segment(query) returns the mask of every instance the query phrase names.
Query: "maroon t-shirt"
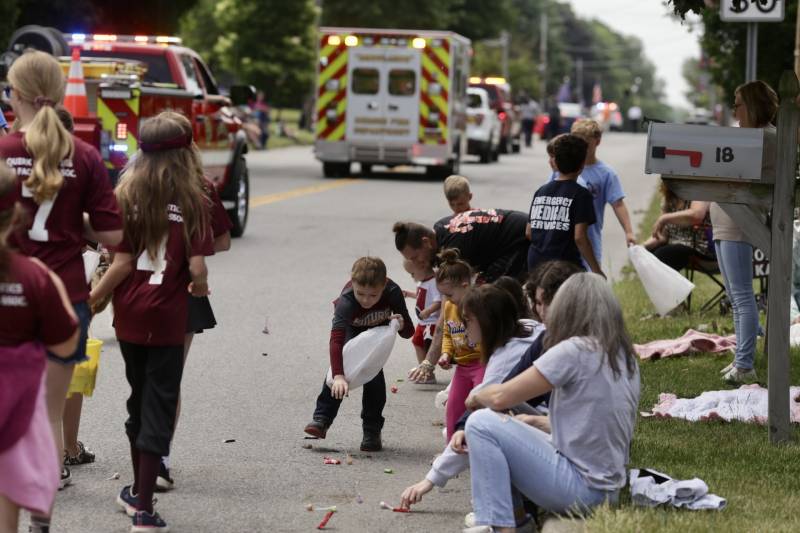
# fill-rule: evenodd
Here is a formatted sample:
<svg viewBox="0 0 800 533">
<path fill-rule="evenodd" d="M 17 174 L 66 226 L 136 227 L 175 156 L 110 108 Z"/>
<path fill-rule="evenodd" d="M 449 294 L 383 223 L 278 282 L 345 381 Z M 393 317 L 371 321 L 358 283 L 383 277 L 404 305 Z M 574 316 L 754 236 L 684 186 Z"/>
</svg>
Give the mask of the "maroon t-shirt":
<svg viewBox="0 0 800 533">
<path fill-rule="evenodd" d="M 190 244 L 191 255 L 187 256 L 183 232 L 183 220 L 178 205 L 168 204 L 169 232 L 154 261 L 145 250 L 133 262 L 134 270 L 116 289 L 113 296 L 114 314 L 114 325 L 118 339 L 135 344 L 155 346 L 183 345 L 187 322 L 188 288 L 190 282 L 189 257 L 213 255 L 213 238 L 210 226 L 205 230 L 203 238 L 195 237 Z M 132 250 L 130 242 L 125 238 L 116 251 L 131 254 Z"/>
<path fill-rule="evenodd" d="M 204 178 L 207 191 L 211 205 L 210 206 L 211 224 L 213 235 L 215 239 L 230 231 L 233 226 L 223 204 L 216 188 L 212 182 L 206 178 Z"/>
<path fill-rule="evenodd" d="M 98 231 L 110 231 L 122 229 L 122 220 L 106 169 L 97 151 L 90 145 L 73 136 L 74 152 L 72 158 L 61 162 L 61 172 L 64 177 L 63 185 L 54 198 L 39 204 L 35 202 L 30 191 L 22 184 L 31 174 L 32 160 L 25 147 L 23 133 L 18 132 L 0 138 L 0 158 L 15 171 L 19 178 L 21 203 L 28 215 L 25 225 L 11 236 L 9 244 L 26 255 L 38 258 L 52 269 L 63 280 L 72 303 L 87 300 L 89 292 L 82 257 L 84 243 L 83 232 L 83 212 L 88 213 L 92 227 Z"/>
<path fill-rule="evenodd" d="M 0 283 L 0 346 L 14 346 L 33 341 L 39 341 L 46 345 L 60 344 L 70 338 L 77 328 L 77 322 L 66 310 L 56 287 L 47 271 L 28 257 L 12 252 L 10 258 L 7 281 Z"/>
</svg>

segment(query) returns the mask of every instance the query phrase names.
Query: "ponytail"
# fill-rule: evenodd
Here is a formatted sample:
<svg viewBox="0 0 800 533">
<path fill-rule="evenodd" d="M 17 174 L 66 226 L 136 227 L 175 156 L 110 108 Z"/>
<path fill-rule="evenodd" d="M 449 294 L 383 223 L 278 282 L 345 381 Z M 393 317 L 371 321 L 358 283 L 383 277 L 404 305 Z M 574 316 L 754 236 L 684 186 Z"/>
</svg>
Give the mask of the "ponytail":
<svg viewBox="0 0 800 533">
<path fill-rule="evenodd" d="M 31 123 L 26 125 L 24 141 L 33 163 L 31 173 L 24 183 L 27 188 L 32 192 L 34 200 L 39 204 L 54 197 L 60 189 L 64 179 L 59 167 L 63 160 L 72 156 L 74 145 L 72 136 L 62 123 L 53 107 L 61 102 L 64 96 L 64 75 L 57 60 L 48 54 L 36 51 L 25 53 L 15 61 L 8 73 L 8 78 L 19 99 L 33 105 L 37 111 Z"/>
<path fill-rule="evenodd" d="M 437 282 L 444 282 L 459 283 L 470 282 L 472 275 L 471 267 L 464 261 L 460 257 L 459 250 L 450 248 L 443 250 L 438 254 L 439 264 L 436 276 Z"/>
</svg>

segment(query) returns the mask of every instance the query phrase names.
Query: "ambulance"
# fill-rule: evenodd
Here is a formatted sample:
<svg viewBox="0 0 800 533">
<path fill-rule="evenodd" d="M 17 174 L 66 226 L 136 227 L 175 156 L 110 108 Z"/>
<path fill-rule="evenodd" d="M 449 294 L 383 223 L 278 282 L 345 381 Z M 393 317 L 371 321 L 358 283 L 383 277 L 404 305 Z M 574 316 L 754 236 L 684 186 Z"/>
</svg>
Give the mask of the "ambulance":
<svg viewBox="0 0 800 533">
<path fill-rule="evenodd" d="M 424 166 L 429 177 L 442 178 L 458 172 L 462 154 L 466 152 L 466 118 L 470 55 L 470 40 L 453 32 L 439 31 L 322 27 L 320 31 L 316 90 L 315 157 L 322 162 L 324 177 L 342 177 L 350 175 L 352 162 L 359 163 L 362 174 L 369 174 L 373 165 L 397 166 L 402 165 Z"/>
</svg>

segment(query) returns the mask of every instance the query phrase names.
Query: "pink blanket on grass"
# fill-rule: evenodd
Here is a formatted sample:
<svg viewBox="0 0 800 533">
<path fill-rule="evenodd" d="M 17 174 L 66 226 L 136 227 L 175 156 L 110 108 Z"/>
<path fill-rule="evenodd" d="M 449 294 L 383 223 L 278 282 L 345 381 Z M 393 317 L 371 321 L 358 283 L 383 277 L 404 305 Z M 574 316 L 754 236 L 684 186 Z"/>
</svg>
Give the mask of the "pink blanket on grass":
<svg viewBox="0 0 800 533">
<path fill-rule="evenodd" d="M 744 385 L 737 389 L 733 390 L 710 391 L 704 392 L 695 398 L 679 398 L 673 393 L 660 393 L 659 401 L 654 407 L 651 413 L 641 413 L 645 416 L 654 416 L 664 418 L 679 418 L 694 422 L 718 420 L 727 421 L 739 421 L 763 425 L 767 423 L 768 415 L 768 390 L 757 384 Z M 794 423 L 800 423 L 800 387 L 790 387 L 790 420 Z"/>
<path fill-rule="evenodd" d="M 735 351 L 736 345 L 735 335 L 724 336 L 699 332 L 690 328 L 684 335 L 677 339 L 656 340 L 645 344 L 634 344 L 634 348 L 641 360 L 650 360 L 696 352 L 716 353 L 728 350 Z"/>
</svg>

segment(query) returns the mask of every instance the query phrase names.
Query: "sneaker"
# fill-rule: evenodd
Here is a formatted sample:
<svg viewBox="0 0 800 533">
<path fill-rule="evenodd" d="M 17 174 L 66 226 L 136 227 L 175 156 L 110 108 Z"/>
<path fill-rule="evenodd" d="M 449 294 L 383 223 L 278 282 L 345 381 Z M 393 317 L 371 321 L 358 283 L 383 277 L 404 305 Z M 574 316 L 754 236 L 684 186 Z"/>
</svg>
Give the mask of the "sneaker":
<svg viewBox="0 0 800 533">
<path fill-rule="evenodd" d="M 470 512 L 465 515 L 464 520 L 464 528 L 471 528 L 476 526 L 475 512 Z"/>
<path fill-rule="evenodd" d="M 327 431 L 330 425 L 319 419 L 315 419 L 306 425 L 304 431 L 305 433 L 317 439 L 325 439 Z"/>
<path fill-rule="evenodd" d="M 753 383 L 758 379 L 754 369 L 744 370 L 739 369 L 734 366 L 727 373 L 722 376 L 723 380 L 729 383 L 735 383 L 742 384 Z"/>
<path fill-rule="evenodd" d="M 719 373 L 723 375 L 728 373 L 730 370 L 734 368 L 734 364 L 732 361 L 731 363 L 724 367 Z"/>
<path fill-rule="evenodd" d="M 58 490 L 63 490 L 66 486 L 70 485 L 72 481 L 71 472 L 68 467 L 64 466 L 62 469 L 61 474 Z"/>
<path fill-rule="evenodd" d="M 71 456 L 65 452 L 64 461 L 64 466 L 73 466 L 92 463 L 95 461 L 95 454 L 86 448 L 82 442 L 78 441 L 78 454 L 74 456 Z"/>
<path fill-rule="evenodd" d="M 174 488 L 174 480 L 170 476 L 170 471 L 167 467 L 162 457 L 159 469 L 158 475 L 156 481 L 156 491 L 161 492 L 170 490 Z"/>
<path fill-rule="evenodd" d="M 50 533 L 50 526 L 51 525 L 37 522 L 35 523 L 30 523 L 28 531 L 30 533 Z"/>
<path fill-rule="evenodd" d="M 116 502 L 120 507 L 128 516 L 133 517 L 138 510 L 138 496 L 132 493 L 132 486 L 128 485 L 123 488 L 117 497 Z"/>
<path fill-rule="evenodd" d="M 462 533 L 493 533 L 497 530 L 491 526 L 485 525 L 467 527 L 462 529 Z M 533 520 L 531 519 L 515 528 L 516 533 L 537 533 L 537 529 Z"/>
<path fill-rule="evenodd" d="M 381 434 L 380 430 L 369 429 L 365 428 L 363 432 L 363 438 L 360 446 L 360 450 L 366 452 L 377 452 L 382 450 Z"/>
<path fill-rule="evenodd" d="M 150 533 L 155 532 L 168 533 L 169 529 L 165 521 L 161 518 L 157 512 L 149 513 L 145 511 L 136 511 L 132 518 L 132 525 L 130 531 L 132 533 Z"/>
</svg>

